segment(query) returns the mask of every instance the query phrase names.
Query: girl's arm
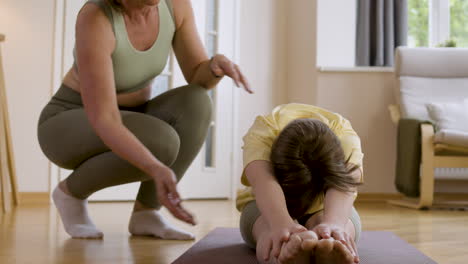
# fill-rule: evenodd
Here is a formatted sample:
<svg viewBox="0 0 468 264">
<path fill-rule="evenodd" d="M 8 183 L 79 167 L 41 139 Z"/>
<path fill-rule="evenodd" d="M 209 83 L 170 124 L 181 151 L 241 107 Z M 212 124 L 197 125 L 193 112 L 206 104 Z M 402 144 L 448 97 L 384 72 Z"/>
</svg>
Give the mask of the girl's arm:
<svg viewBox="0 0 468 264">
<path fill-rule="evenodd" d="M 353 205 L 354 199 L 354 193 L 346 193 L 332 188 L 327 191 L 325 195 L 324 208 L 324 213 L 323 217 L 322 224 L 325 223 L 333 225 L 337 225 L 343 227 L 345 226 L 348 220 L 351 213 L 351 209 Z"/>
<path fill-rule="evenodd" d="M 357 188 L 351 188 L 349 192 L 345 192 L 332 188 L 331 188 L 326 191 L 324 203 L 324 213 L 320 224 L 312 229 L 322 238 L 326 239 L 331 237 L 344 243 L 352 254 L 353 254 L 355 263 L 359 263 L 359 258 L 356 245 L 353 238 L 346 232 L 345 227 L 351 214 L 351 212 L 357 190 Z M 360 168 L 352 172 L 351 176 L 358 182 L 362 179 L 362 171 Z"/>
<path fill-rule="evenodd" d="M 353 188 L 348 192 L 342 192 L 332 188 L 327 191 L 325 195 L 324 206 L 324 211 L 323 222 L 343 226 L 346 224 L 349 218 L 354 201 L 357 188 Z M 356 181 L 360 181 L 362 174 L 361 169 L 357 169 L 351 175 Z"/>
<path fill-rule="evenodd" d="M 294 222 L 294 221 L 289 214 L 287 208 L 284 194 L 279 184 L 274 176 L 270 162 L 261 160 L 257 160 L 250 163 L 245 169 L 246 176 L 253 189 L 257 205 L 267 222 L 271 226 L 280 226 Z"/>
<path fill-rule="evenodd" d="M 295 223 L 289 214 L 287 208 L 284 194 L 279 184 L 274 176 L 270 162 L 262 160 L 257 160 L 248 164 L 248 165 L 245 169 L 246 176 L 253 189 L 257 205 L 262 215 L 265 219 L 270 228 L 271 232 L 270 240 L 272 245 L 272 250 L 273 256 L 278 257 L 280 253 L 281 247 L 283 242 L 288 241 L 290 234 L 303 231 L 306 231 L 306 228 Z M 270 254 L 266 254 L 263 259 L 268 260 Z"/>
</svg>

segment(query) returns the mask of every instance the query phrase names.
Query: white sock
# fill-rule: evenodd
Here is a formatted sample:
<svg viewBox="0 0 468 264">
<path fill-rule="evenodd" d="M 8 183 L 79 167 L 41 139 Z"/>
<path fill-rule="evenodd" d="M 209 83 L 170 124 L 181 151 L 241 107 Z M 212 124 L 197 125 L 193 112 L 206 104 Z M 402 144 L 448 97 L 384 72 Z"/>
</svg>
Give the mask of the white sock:
<svg viewBox="0 0 468 264">
<path fill-rule="evenodd" d="M 58 186 L 54 189 L 52 197 L 61 217 L 65 230 L 71 237 L 76 238 L 102 238 L 103 234 L 94 224 L 88 215 L 87 208 L 87 200 L 81 200 L 73 197 L 65 193 Z"/>
<path fill-rule="evenodd" d="M 161 239 L 176 240 L 192 240 L 195 238 L 193 234 L 187 232 L 179 229 L 169 224 L 163 217 L 160 213 L 155 210 L 145 210 L 143 211 L 133 212 L 130 220 L 129 227 L 129 232 L 134 235 L 149 235 L 161 238 Z"/>
</svg>

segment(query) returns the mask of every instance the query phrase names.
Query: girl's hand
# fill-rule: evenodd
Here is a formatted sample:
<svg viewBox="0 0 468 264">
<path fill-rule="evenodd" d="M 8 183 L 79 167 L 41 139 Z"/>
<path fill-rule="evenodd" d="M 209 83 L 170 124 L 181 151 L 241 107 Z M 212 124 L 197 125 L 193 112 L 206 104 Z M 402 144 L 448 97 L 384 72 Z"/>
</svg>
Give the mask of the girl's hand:
<svg viewBox="0 0 468 264">
<path fill-rule="evenodd" d="M 323 223 L 318 225 L 312 229 L 319 237 L 319 239 L 327 239 L 331 237 L 339 241 L 345 245 L 353 256 L 355 263 L 359 263 L 359 258 L 356 245 L 354 241 L 350 235 L 346 232 L 344 226 L 335 224 L 327 223 Z"/>
<path fill-rule="evenodd" d="M 294 223 L 296 222 L 292 222 L 287 224 L 275 226 L 271 228 L 271 231 L 270 235 L 268 243 L 267 241 L 267 246 L 262 249 L 263 252 L 260 252 L 263 257 L 265 261 L 268 261 L 271 255 L 276 258 L 278 258 L 280 254 L 283 242 L 287 242 L 291 234 L 298 233 L 308 230 L 304 226 Z"/>
<path fill-rule="evenodd" d="M 153 178 L 155 182 L 157 191 L 158 201 L 165 207 L 169 210 L 172 215 L 178 219 L 190 224 L 194 225 L 196 224 L 193 216 L 186 209 L 182 207 L 181 202 L 180 196 L 177 190 L 176 185 L 176 178 L 174 172 L 168 167 L 163 165 L 158 167 L 154 172 Z"/>
<path fill-rule="evenodd" d="M 239 66 L 235 64 L 223 55 L 218 54 L 213 57 L 210 62 L 210 68 L 213 73 L 216 77 L 222 77 L 226 75 L 233 79 L 237 87 L 240 87 L 242 83 L 243 89 L 252 94 L 253 93 L 247 80 L 240 70 Z"/>
</svg>

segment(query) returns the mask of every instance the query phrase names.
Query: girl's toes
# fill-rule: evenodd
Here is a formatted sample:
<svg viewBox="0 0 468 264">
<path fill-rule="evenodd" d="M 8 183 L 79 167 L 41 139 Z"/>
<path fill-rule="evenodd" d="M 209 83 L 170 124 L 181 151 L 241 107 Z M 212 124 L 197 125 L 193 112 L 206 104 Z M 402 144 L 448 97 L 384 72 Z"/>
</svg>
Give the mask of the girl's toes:
<svg viewBox="0 0 468 264">
<path fill-rule="evenodd" d="M 336 256 L 339 263 L 343 263 L 350 264 L 354 263 L 354 256 L 344 244 L 338 241 L 335 241 L 334 244 L 334 250 L 333 248 L 334 253 Z"/>
</svg>

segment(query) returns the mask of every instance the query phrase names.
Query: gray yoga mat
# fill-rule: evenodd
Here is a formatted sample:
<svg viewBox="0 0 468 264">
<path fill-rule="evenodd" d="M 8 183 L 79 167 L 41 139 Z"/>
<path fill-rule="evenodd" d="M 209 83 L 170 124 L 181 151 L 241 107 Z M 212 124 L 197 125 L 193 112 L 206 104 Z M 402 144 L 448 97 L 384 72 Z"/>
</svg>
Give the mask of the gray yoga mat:
<svg viewBox="0 0 468 264">
<path fill-rule="evenodd" d="M 172 264 L 257 264 L 255 252 L 247 247 L 244 243 L 237 228 L 217 228 L 202 239 L 176 260 Z M 404 263 L 419 264 L 437 264 L 437 263 L 391 232 L 375 231 L 368 231 L 362 233 L 361 239 L 358 245 L 359 255 L 360 253 L 361 264 L 400 264 Z"/>
</svg>

